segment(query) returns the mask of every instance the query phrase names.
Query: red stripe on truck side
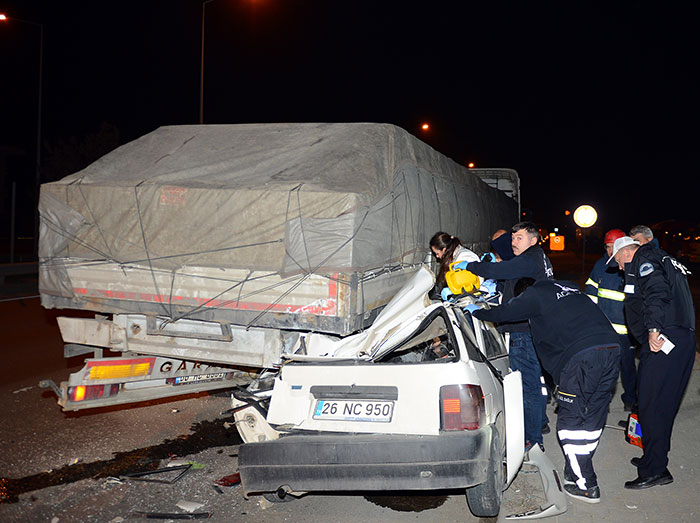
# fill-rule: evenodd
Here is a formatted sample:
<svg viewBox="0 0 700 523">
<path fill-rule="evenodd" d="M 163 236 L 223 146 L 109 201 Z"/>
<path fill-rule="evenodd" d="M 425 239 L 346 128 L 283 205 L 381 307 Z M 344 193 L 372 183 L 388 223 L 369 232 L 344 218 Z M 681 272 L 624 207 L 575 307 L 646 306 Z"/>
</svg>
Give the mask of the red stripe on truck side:
<svg viewBox="0 0 700 523">
<path fill-rule="evenodd" d="M 332 316 L 336 314 L 337 284 L 336 280 L 329 280 L 329 299 L 320 300 L 321 304 L 315 302 L 309 305 L 295 305 L 280 303 L 275 304 L 254 302 L 239 302 L 235 300 L 226 300 L 164 295 L 145 293 L 128 292 L 99 289 L 73 288 L 75 293 L 86 297 L 114 299 L 136 301 L 148 301 L 158 303 L 165 303 L 178 302 L 183 305 L 189 302 L 194 306 L 243 310 L 253 310 L 257 311 L 266 310 L 293 313 L 300 312 L 317 315 Z"/>
</svg>

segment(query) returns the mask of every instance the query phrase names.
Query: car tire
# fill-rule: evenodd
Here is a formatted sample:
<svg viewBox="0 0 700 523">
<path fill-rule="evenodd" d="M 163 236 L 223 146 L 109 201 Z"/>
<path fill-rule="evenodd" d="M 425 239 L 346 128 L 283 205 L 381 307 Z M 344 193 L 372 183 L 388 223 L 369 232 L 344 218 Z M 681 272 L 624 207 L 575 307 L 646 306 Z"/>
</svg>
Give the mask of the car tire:
<svg viewBox="0 0 700 523">
<path fill-rule="evenodd" d="M 497 517 L 499 513 L 503 493 L 504 481 L 504 452 L 498 431 L 494 427 L 486 480 L 482 483 L 466 489 L 466 498 L 469 507 L 474 516 L 483 518 L 492 517 Z"/>
</svg>

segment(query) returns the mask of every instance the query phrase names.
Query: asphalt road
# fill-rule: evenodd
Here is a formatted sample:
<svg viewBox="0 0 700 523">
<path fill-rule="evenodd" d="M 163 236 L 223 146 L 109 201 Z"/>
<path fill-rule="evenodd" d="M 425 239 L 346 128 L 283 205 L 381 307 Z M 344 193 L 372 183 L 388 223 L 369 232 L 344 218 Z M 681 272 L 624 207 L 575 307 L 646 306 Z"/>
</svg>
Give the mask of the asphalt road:
<svg viewBox="0 0 700 523">
<path fill-rule="evenodd" d="M 238 436 L 227 415 L 221 415 L 230 405 L 226 395 L 200 395 L 87 412 L 63 413 L 51 392 L 38 388 L 39 379 L 50 378 L 58 383 L 81 366 L 80 358 L 64 360 L 55 316 L 75 312 L 42 310 L 36 297 L 22 300 L 0 301 L 1 350 L 0 381 L 0 407 L 4 415 L 0 430 L 0 521 L 117 522 L 138 517 L 139 513 L 186 513 L 182 501 L 201 504 L 194 512 L 211 514 L 210 521 L 254 521 L 258 522 L 311 521 L 363 522 L 368 521 L 480 521 L 469 514 L 463 492 L 443 492 L 422 494 L 396 493 L 376 497 L 367 493 L 310 495 L 288 503 L 272 504 L 259 497 L 244 499 L 239 486 L 218 486 L 214 482 L 237 471 Z M 639 449 L 625 442 L 621 430 L 606 428 L 594 460 L 603 494 L 599 506 L 571 501 L 565 514 L 549 520 L 555 522 L 604 521 L 699 521 L 700 513 L 695 503 L 700 459 L 696 441 L 700 403 L 700 367 L 697 363 L 675 426 L 670 468 L 676 480 L 673 484 L 644 491 L 626 491 L 622 483 L 636 476 L 628 459 L 640 454 Z M 505 494 L 503 515 L 535 508 L 545 500 L 537 475 L 523 471 Z M 174 484 L 128 480 L 116 481 L 110 477 L 161 467 L 178 458 L 196 463 Z M 569 254 L 551 256 L 559 276 L 580 281 L 584 278 L 580 260 Z M 37 294 L 35 282 L 23 281 L 0 290 L 0 299 Z M 548 456 L 560 469 L 564 462 L 553 432 L 544 437 Z M 614 427 L 624 416 L 619 394 L 612 401 L 608 423 Z M 693 281 L 694 295 L 697 304 L 697 285 Z M 172 474 L 153 477 L 172 479 Z M 556 417 L 549 407 L 550 421 Z"/>
</svg>

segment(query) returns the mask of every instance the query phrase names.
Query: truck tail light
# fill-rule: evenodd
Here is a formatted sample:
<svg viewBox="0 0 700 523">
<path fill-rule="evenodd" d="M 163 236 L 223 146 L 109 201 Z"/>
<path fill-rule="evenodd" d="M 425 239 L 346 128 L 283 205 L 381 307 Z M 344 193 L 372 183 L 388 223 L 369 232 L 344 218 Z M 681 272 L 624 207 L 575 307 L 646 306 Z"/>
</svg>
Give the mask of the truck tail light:
<svg viewBox="0 0 700 523">
<path fill-rule="evenodd" d="M 154 365 L 155 357 L 147 357 L 145 358 L 105 358 L 100 360 L 88 361 L 87 366 L 90 381 L 91 380 L 130 378 L 146 376 L 150 375 Z"/>
<path fill-rule="evenodd" d="M 481 387 L 477 385 L 460 384 L 443 386 L 440 389 L 441 430 L 447 431 L 470 430 L 481 428 L 485 415 L 484 399 Z"/>
<path fill-rule="evenodd" d="M 86 400 L 92 400 L 112 396 L 117 394 L 119 389 L 119 384 L 112 384 L 108 385 L 84 385 L 69 387 L 68 390 L 68 399 L 73 402 L 78 402 Z"/>
</svg>

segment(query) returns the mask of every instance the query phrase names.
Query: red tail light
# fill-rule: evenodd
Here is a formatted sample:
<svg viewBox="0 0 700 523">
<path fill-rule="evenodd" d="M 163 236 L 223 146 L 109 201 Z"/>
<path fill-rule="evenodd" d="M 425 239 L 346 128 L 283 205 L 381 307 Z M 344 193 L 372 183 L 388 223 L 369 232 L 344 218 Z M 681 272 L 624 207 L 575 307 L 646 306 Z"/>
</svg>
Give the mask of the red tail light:
<svg viewBox="0 0 700 523">
<path fill-rule="evenodd" d="M 71 387 L 68 388 L 68 394 L 69 400 L 75 402 L 97 399 L 104 397 L 108 397 L 117 394 L 119 389 L 119 384 L 111 384 L 109 385 L 83 385 Z"/>
<path fill-rule="evenodd" d="M 460 384 L 440 387 L 441 429 L 445 431 L 470 430 L 474 430 L 481 427 L 485 413 L 483 393 L 481 387 L 477 385 Z"/>
</svg>

